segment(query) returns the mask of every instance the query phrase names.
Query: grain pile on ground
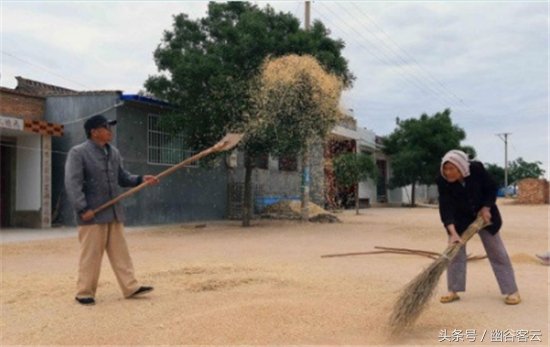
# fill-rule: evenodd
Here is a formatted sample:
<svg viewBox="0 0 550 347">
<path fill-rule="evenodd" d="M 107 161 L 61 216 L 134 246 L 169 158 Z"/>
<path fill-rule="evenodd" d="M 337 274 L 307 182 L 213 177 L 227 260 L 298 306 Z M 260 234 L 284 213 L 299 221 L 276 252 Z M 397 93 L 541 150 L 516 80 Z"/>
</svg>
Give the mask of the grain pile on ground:
<svg viewBox="0 0 550 347">
<path fill-rule="evenodd" d="M 242 228 L 239 221 L 207 222 L 203 228 L 177 226 L 148 228 L 129 228 L 128 241 L 138 279 L 155 287 L 155 291 L 139 299 L 127 300 L 122 298 L 108 261 L 104 260 L 95 306 L 85 308 L 74 301 L 74 296 L 79 246 L 76 237 L 1 245 L 0 345 L 372 345 L 548 346 L 548 266 L 526 260 L 527 256 L 545 252 L 548 244 L 548 205 L 501 205 L 504 222 L 502 236 L 512 260 L 523 302 L 515 307 L 505 305 L 487 260 L 468 262 L 467 290 L 458 302 L 444 305 L 434 299 L 416 322 L 415 328 L 397 339 L 388 335 L 387 320 L 398 295 L 409 280 L 432 262 L 430 258 L 407 255 L 385 254 L 356 257 L 320 258 L 324 254 L 369 251 L 379 244 L 440 252 L 448 240 L 435 209 L 373 208 L 363 210 L 358 217 L 351 211 L 339 214 L 342 224 L 322 224 L 280 220 L 257 220 L 251 228 Z M 493 342 L 502 332 L 526 330 L 530 342 Z M 451 342 L 444 337 L 465 330 L 475 331 L 476 343 L 466 340 Z M 475 236 L 468 244 L 468 253 L 484 254 L 479 237 Z M 444 278 L 436 288 L 436 298 L 447 292 Z M 479 342 L 485 331 L 485 341 Z"/>
<path fill-rule="evenodd" d="M 267 206 L 262 214 L 262 217 L 274 219 L 301 219 L 301 202 L 293 200 L 284 200 L 268 206 Z M 311 222 L 326 223 L 330 223 L 341 222 L 335 215 L 330 213 L 314 203 L 310 202 L 308 206 L 309 210 L 309 219 Z"/>
</svg>

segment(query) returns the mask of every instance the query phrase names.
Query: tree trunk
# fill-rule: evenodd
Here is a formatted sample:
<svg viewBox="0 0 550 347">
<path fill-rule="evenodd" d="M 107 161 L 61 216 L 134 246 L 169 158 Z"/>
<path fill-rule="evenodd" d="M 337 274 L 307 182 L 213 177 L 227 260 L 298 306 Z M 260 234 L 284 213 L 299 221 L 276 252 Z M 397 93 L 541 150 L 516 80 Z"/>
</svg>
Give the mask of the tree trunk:
<svg viewBox="0 0 550 347">
<path fill-rule="evenodd" d="M 252 210 L 251 195 L 251 176 L 253 168 L 252 165 L 252 159 L 250 155 L 246 151 L 244 155 L 245 157 L 245 171 L 244 194 L 243 200 L 242 221 L 242 227 L 249 227 L 251 218 Z"/>
<path fill-rule="evenodd" d="M 359 215 L 359 193 L 358 195 L 359 189 L 359 183 L 356 183 L 354 188 L 355 198 L 355 203 L 356 215 Z"/>
<path fill-rule="evenodd" d="M 309 222 L 309 203 L 310 199 L 309 192 L 310 179 L 309 164 L 309 147 L 307 144 L 302 155 L 302 175 L 301 198 L 301 222 Z"/>
</svg>

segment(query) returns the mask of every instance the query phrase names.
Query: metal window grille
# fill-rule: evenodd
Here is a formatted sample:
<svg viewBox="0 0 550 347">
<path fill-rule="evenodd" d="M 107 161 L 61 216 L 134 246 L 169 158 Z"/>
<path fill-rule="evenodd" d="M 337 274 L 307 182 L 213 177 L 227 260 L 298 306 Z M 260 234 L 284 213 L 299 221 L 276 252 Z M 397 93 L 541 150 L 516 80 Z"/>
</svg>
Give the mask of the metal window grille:
<svg viewBox="0 0 550 347">
<path fill-rule="evenodd" d="M 158 115 L 148 115 L 148 157 L 147 159 L 149 164 L 164 165 L 172 165 L 177 164 L 196 153 L 194 151 L 186 149 L 184 139 L 182 134 L 174 134 L 168 130 L 168 127 L 161 125 L 160 118 Z M 198 167 L 198 162 L 194 162 L 187 167 Z"/>
<path fill-rule="evenodd" d="M 279 170 L 282 171 L 297 171 L 298 169 L 298 161 L 296 156 L 284 156 L 284 155 L 279 157 Z"/>
</svg>

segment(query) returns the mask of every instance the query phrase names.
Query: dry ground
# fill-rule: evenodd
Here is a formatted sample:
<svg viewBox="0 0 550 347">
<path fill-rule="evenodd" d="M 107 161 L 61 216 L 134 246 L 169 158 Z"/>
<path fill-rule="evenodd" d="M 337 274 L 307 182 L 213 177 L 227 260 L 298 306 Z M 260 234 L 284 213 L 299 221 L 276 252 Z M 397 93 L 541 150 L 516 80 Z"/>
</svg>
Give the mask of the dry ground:
<svg viewBox="0 0 550 347">
<path fill-rule="evenodd" d="M 394 301 L 403 286 L 433 260 L 419 256 L 390 254 L 321 258 L 322 254 L 370 251 L 376 246 L 405 247 L 441 252 L 446 247 L 446 237 L 439 221 L 437 210 L 429 208 L 370 208 L 357 217 L 351 212 L 338 215 L 344 222 L 340 224 L 301 224 L 297 222 L 258 220 L 252 228 L 242 229 L 237 222 L 207 223 L 205 228 L 195 228 L 191 225 L 156 227 L 127 235 L 138 278 L 145 284 L 155 285 L 155 291 L 146 297 L 127 300 L 122 297 L 106 258 L 104 263 L 95 306 L 85 307 L 77 304 L 74 299 L 79 242 L 74 238 L 16 243 L 1 246 L 2 275 L 1 282 L 1 345 L 21 344 L 44 345 L 160 345 L 206 344 L 241 345 L 291 344 L 358 345 L 469 345 L 548 346 L 548 267 L 539 264 L 533 254 L 548 250 L 548 206 L 520 206 L 501 203 L 504 224 L 502 236 L 512 259 L 523 300 L 519 306 L 505 306 L 488 262 L 484 260 L 469 263 L 467 291 L 459 302 L 443 305 L 434 298 L 413 329 L 398 337 L 388 336 L 386 323 Z M 468 253 L 483 254 L 481 243 L 476 236 L 468 245 Z M 445 332 L 450 336 L 454 330 L 456 339 L 465 338 L 463 342 L 445 342 Z M 496 342 L 507 330 L 514 342 Z M 530 343 L 519 340 L 518 330 L 526 330 Z M 444 294 L 446 281 L 443 275 L 436 296 Z"/>
</svg>

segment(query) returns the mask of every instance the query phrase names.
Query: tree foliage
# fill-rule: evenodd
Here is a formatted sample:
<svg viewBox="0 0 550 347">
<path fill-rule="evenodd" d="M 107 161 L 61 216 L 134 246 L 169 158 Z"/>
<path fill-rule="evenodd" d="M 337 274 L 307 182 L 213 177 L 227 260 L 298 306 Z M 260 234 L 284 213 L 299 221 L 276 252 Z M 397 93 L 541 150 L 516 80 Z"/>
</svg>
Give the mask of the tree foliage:
<svg viewBox="0 0 550 347">
<path fill-rule="evenodd" d="M 333 159 L 333 165 L 335 177 L 338 184 L 344 187 L 349 187 L 354 185 L 369 178 L 373 179 L 377 179 L 377 170 L 374 162 L 372 156 L 364 153 L 345 153 Z"/>
<path fill-rule="evenodd" d="M 543 164 L 539 161 L 531 162 L 526 162 L 521 156 L 514 161 L 510 162 L 508 170 L 508 182 L 516 185 L 519 180 L 526 178 L 538 178 L 544 175 L 545 171 L 539 166 Z M 505 187 L 505 169 L 496 164 L 485 164 L 487 170 L 500 187 Z"/>
<path fill-rule="evenodd" d="M 333 159 L 333 165 L 336 182 L 340 185 L 347 188 L 353 186 L 355 193 L 355 201 L 356 213 L 359 214 L 359 201 L 358 186 L 359 182 L 367 180 L 369 178 L 376 180 L 377 176 L 377 168 L 373 159 L 370 155 L 363 153 L 345 153 Z"/>
<path fill-rule="evenodd" d="M 510 163 L 509 168 L 509 182 L 516 183 L 522 179 L 527 178 L 538 178 L 544 175 L 545 171 L 539 166 L 543 164 L 539 161 L 531 162 L 526 162 L 521 156 L 514 161 Z"/>
<path fill-rule="evenodd" d="M 392 173 L 392 177 L 390 181 L 390 187 L 401 187 L 409 185 L 413 186 L 412 199 L 412 204 L 415 204 L 414 190 L 416 184 L 433 184 L 440 167 L 440 160 L 446 152 L 452 149 L 462 149 L 469 152 L 470 156 L 475 156 L 475 150 L 471 147 L 461 147 L 460 142 L 465 139 L 466 135 L 463 129 L 452 123 L 450 108 L 430 116 L 422 114 L 419 119 L 410 119 L 398 121 L 397 127 L 384 141 L 384 151 L 390 158 Z"/>
<path fill-rule="evenodd" d="M 344 47 L 343 41 L 330 38 L 330 32 L 321 22 L 315 21 L 309 32 L 301 29 L 298 19 L 289 13 L 276 12 L 269 6 L 262 9 L 250 2 L 209 2 L 207 16 L 193 21 L 184 13 L 176 15 L 171 29 L 164 32 L 161 42 L 154 52 L 154 57 L 159 73 L 149 77 L 145 83 L 147 93 L 173 104 L 177 110 L 172 117 L 167 117 L 174 131 L 183 133 L 189 147 L 199 150 L 212 145 L 228 131 L 241 131 L 246 133 L 244 141 L 245 159 L 245 193 L 243 225 L 249 225 L 252 159 L 255 155 L 269 153 L 273 144 L 269 137 L 263 137 L 261 133 L 247 133 L 250 126 L 248 122 L 257 115 L 252 109 L 252 100 L 250 92 L 254 90 L 253 81 L 266 57 L 277 57 L 292 53 L 301 55 L 308 54 L 314 56 L 327 71 L 338 76 L 346 87 L 351 87 L 354 77 L 341 53 Z"/>
<path fill-rule="evenodd" d="M 495 164 L 487 163 L 486 162 L 485 167 L 486 169 L 489 174 L 497 184 L 498 187 L 504 187 L 505 183 L 505 169 Z"/>
<path fill-rule="evenodd" d="M 330 39 L 328 31 L 321 22 L 315 22 L 310 33 L 300 29 L 298 20 L 289 13 L 276 12 L 268 5 L 264 10 L 248 2 L 234 2 L 222 3 L 210 2 L 206 18 L 193 20 L 183 13 L 175 16 L 172 30 L 165 31 L 161 43 L 153 54 L 160 74 L 147 78 L 145 86 L 149 93 L 176 106 L 178 110 L 174 124 L 175 129 L 185 133 L 189 147 L 200 149 L 212 145 L 226 132 L 246 125 L 243 116 L 250 113 L 249 83 L 252 77 L 258 74 L 261 64 L 268 55 L 275 57 L 289 53 L 310 54 L 316 57 L 326 69 L 341 77 L 346 86 L 351 86 L 354 76 L 348 71 L 347 62 L 340 53 L 344 46 L 343 41 Z M 258 153 L 266 149 L 259 148 Z"/>
</svg>

